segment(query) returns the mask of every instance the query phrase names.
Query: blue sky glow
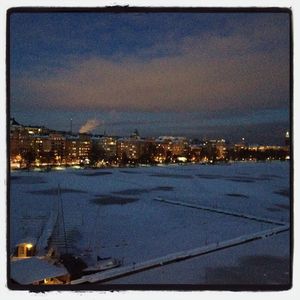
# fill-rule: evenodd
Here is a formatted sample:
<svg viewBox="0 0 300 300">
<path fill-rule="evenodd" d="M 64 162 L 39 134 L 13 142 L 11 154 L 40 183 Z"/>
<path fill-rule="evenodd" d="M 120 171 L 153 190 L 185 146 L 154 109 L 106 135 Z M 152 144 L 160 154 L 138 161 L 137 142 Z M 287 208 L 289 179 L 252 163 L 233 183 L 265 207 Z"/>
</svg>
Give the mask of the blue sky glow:
<svg viewBox="0 0 300 300">
<path fill-rule="evenodd" d="M 78 129 L 90 118 L 98 119 L 100 125 L 94 131 L 100 133 L 106 132 L 118 135 L 128 135 L 136 128 L 145 136 L 165 134 L 185 135 L 193 137 L 223 137 L 236 141 L 242 135 L 252 142 L 282 144 L 284 132 L 289 126 L 289 15 L 284 13 L 122 13 L 12 13 L 11 18 L 11 43 L 10 47 L 11 79 L 11 113 L 19 122 L 44 125 L 55 129 L 68 130 L 70 117 L 74 119 L 74 129 Z"/>
</svg>

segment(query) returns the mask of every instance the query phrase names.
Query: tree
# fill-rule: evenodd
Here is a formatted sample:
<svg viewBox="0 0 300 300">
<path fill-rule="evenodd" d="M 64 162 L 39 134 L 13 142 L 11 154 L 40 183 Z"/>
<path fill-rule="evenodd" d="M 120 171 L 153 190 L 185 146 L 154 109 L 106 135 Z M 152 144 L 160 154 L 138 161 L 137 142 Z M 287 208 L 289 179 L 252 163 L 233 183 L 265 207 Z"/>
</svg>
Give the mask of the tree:
<svg viewBox="0 0 300 300">
<path fill-rule="evenodd" d="M 207 146 L 206 146 L 204 147 L 203 147 L 201 152 L 200 155 L 201 159 L 208 158 L 206 159 L 210 159 L 211 155 L 211 150 L 210 152 Z"/>
<path fill-rule="evenodd" d="M 99 144 L 95 143 L 92 146 L 89 156 L 90 164 L 93 166 L 95 166 L 99 160 L 104 159 L 105 157 L 105 151 Z"/>
<path fill-rule="evenodd" d="M 147 146 L 142 153 L 141 157 L 140 157 L 139 161 L 144 164 L 150 164 L 155 163 L 154 158 L 156 151 L 156 146 L 153 144 L 151 143 L 147 145 Z"/>
<path fill-rule="evenodd" d="M 35 161 L 36 157 L 36 153 L 31 149 L 27 151 L 23 154 L 24 161 L 25 159 L 26 167 L 26 168 L 30 168 L 33 162 Z"/>
<path fill-rule="evenodd" d="M 169 150 L 166 151 L 166 156 L 165 163 L 170 163 L 171 161 L 172 156 L 172 152 Z"/>
<path fill-rule="evenodd" d="M 126 152 L 122 152 L 121 163 L 123 165 L 127 165 L 128 163 L 128 159 L 129 161 L 128 156 Z"/>
<path fill-rule="evenodd" d="M 41 155 L 42 159 L 42 161 L 48 164 L 49 166 L 49 164 L 53 164 L 54 162 L 55 156 L 54 151 L 50 150 L 52 151 L 43 151 Z"/>
</svg>

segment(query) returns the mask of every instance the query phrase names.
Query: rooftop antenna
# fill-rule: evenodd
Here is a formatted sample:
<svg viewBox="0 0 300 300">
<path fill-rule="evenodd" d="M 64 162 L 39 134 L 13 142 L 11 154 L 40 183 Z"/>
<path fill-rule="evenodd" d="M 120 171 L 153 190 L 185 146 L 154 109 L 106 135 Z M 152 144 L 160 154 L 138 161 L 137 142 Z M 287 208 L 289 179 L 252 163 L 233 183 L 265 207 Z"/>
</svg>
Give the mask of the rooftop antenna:
<svg viewBox="0 0 300 300">
<path fill-rule="evenodd" d="M 72 135 L 72 117 L 70 120 L 70 132 Z"/>
</svg>

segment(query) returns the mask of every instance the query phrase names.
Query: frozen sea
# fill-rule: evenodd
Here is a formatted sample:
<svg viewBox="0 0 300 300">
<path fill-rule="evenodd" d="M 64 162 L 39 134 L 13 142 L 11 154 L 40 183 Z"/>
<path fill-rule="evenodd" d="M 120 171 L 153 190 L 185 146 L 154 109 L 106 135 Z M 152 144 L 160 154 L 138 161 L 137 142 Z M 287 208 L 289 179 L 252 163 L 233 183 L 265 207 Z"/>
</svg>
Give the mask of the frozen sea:
<svg viewBox="0 0 300 300">
<path fill-rule="evenodd" d="M 274 228 L 274 224 L 247 218 L 238 215 L 250 215 L 260 218 L 286 223 L 290 223 L 290 162 L 272 162 L 270 163 L 236 163 L 225 165 L 175 165 L 150 167 L 76 170 L 72 169 L 47 172 L 12 172 L 10 183 L 10 249 L 20 240 L 25 237 L 39 237 L 54 205 L 58 198 L 57 191 L 60 186 L 65 221 L 69 245 L 76 256 L 90 254 L 90 263 L 95 262 L 97 256 L 119 258 L 124 266 L 131 265 L 179 251 L 187 250 Z M 191 284 L 195 285 L 258 284 L 280 285 L 289 283 L 290 234 L 286 231 L 272 236 L 142 272 L 109 281 L 101 284 Z M 202 207 L 210 207 L 212 211 L 185 206 L 184 203 Z M 178 205 L 156 200 L 175 201 L 183 205 Z M 223 214 L 212 210 L 231 212 L 237 215 Z"/>
</svg>

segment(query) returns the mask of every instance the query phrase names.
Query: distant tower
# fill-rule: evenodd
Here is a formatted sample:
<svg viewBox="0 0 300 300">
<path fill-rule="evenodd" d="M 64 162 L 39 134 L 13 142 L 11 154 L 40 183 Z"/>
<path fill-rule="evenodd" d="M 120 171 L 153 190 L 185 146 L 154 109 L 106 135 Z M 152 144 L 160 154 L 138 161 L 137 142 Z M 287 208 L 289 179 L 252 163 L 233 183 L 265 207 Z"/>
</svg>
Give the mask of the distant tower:
<svg viewBox="0 0 300 300">
<path fill-rule="evenodd" d="M 72 135 L 72 117 L 70 120 L 70 132 Z"/>
<path fill-rule="evenodd" d="M 285 145 L 288 146 L 290 145 L 290 135 L 289 131 L 286 131 L 285 136 Z"/>
<path fill-rule="evenodd" d="M 246 140 L 245 142 L 245 138 L 243 136 L 241 139 L 241 142 L 240 142 L 243 147 L 247 147 L 248 146 Z"/>
<path fill-rule="evenodd" d="M 136 128 L 132 134 L 131 133 L 131 138 L 139 139 L 140 137 L 139 133 L 137 129 Z"/>
</svg>

